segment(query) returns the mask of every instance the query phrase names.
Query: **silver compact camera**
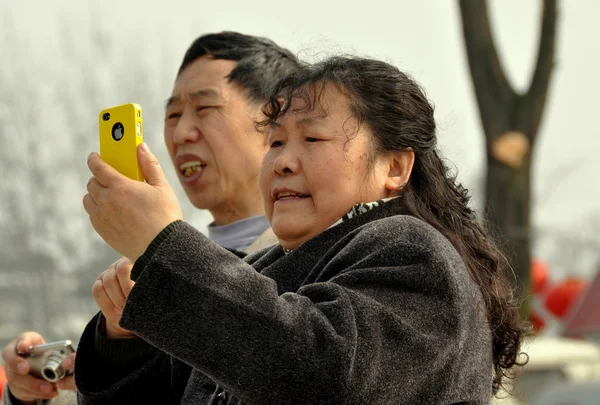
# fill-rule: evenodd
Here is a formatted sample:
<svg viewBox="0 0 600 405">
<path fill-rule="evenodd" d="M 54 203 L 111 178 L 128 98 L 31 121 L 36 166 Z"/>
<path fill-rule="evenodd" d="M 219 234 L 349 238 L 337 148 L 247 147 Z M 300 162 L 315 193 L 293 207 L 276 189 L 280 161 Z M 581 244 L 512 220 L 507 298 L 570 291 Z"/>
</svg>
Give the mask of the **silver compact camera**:
<svg viewBox="0 0 600 405">
<path fill-rule="evenodd" d="M 25 353 L 18 353 L 25 358 L 30 365 L 30 373 L 38 378 L 42 378 L 49 382 L 53 383 L 63 378 L 67 375 L 72 374 L 73 370 L 64 368 L 61 364 L 64 358 L 75 351 L 70 340 L 64 340 L 33 346 L 31 346 Z"/>
</svg>

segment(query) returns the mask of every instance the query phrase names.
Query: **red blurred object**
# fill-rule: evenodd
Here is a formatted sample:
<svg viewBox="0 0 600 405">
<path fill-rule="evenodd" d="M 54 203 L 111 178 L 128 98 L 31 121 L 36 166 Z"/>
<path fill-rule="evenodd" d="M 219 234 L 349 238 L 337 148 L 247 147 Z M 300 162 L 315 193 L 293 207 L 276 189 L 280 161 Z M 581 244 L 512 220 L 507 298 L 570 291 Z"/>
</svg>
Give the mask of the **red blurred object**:
<svg viewBox="0 0 600 405">
<path fill-rule="evenodd" d="M 576 307 L 569 311 L 569 314 L 565 320 L 564 335 L 568 337 L 583 338 L 589 338 L 594 341 L 600 336 L 600 267 L 593 278 L 587 282 L 587 287 L 575 304 Z"/>
<path fill-rule="evenodd" d="M 3 396 L 3 390 L 5 385 L 7 381 L 7 378 L 4 366 L 2 365 L 0 365 L 0 400 Z"/>
<path fill-rule="evenodd" d="M 537 259 L 533 259 L 531 265 L 531 285 L 533 293 L 537 295 L 548 287 L 550 279 L 548 266 L 542 261 Z"/>
<path fill-rule="evenodd" d="M 529 315 L 529 319 L 532 324 L 535 333 L 538 333 L 545 327 L 546 323 L 544 319 L 538 314 L 534 311 L 531 311 Z"/>
<path fill-rule="evenodd" d="M 553 286 L 551 290 L 549 291 L 545 301 L 545 305 L 546 309 L 558 318 L 563 319 L 582 292 L 584 291 L 587 285 L 585 281 L 573 278 L 568 278 Z"/>
</svg>

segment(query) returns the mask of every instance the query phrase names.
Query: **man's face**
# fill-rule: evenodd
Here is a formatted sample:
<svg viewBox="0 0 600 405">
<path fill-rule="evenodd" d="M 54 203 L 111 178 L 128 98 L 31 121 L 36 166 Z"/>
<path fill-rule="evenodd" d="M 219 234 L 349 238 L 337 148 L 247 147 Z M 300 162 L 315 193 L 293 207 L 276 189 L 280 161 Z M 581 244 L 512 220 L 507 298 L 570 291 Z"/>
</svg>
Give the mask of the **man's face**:
<svg viewBox="0 0 600 405">
<path fill-rule="evenodd" d="M 227 77 L 238 62 L 203 56 L 186 67 L 177 78 L 166 109 L 164 133 L 166 145 L 179 179 L 193 205 L 198 208 L 210 210 L 217 223 L 226 223 L 246 217 L 260 214 L 255 207 L 262 211 L 262 207 L 257 178 L 263 155 L 268 149 L 264 135 L 255 130 L 254 119 L 261 108 L 249 102 L 243 89 L 235 83 L 228 81 Z"/>
</svg>

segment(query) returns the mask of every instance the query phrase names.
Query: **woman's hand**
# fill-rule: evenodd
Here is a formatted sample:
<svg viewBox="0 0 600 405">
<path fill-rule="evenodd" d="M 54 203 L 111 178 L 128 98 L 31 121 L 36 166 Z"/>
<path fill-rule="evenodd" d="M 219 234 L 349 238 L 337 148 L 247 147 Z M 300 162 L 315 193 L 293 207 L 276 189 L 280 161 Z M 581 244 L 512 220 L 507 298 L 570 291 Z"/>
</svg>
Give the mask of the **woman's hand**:
<svg viewBox="0 0 600 405">
<path fill-rule="evenodd" d="M 169 223 L 182 218 L 182 213 L 174 192 L 168 183 L 157 159 L 150 151 L 144 142 L 137 149 L 138 161 L 147 182 L 132 180 L 121 174 L 102 160 L 98 154 L 93 153 L 88 156 L 88 166 L 93 175 L 87 185 L 88 194 L 83 197 L 83 204 L 97 233 L 115 250 L 134 261 L 141 256 L 152 241 Z"/>
<path fill-rule="evenodd" d="M 93 286 L 92 291 L 93 296 L 101 311 L 106 320 L 106 336 L 110 338 L 128 338 L 135 337 L 135 334 L 119 326 L 120 318 L 128 296 L 135 284 L 130 278 L 131 271 L 133 267 L 133 263 L 129 259 L 122 257 L 99 275 Z"/>
</svg>

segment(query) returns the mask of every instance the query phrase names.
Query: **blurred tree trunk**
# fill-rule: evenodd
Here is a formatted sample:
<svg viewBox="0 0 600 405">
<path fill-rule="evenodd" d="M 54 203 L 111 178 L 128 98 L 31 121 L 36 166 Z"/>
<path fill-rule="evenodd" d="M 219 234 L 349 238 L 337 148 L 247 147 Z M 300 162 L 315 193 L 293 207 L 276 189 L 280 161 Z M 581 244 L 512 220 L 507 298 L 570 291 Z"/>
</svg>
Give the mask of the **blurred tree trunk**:
<svg viewBox="0 0 600 405">
<path fill-rule="evenodd" d="M 469 66 L 486 142 L 487 170 L 485 194 L 487 220 L 492 224 L 491 230 L 499 240 L 517 277 L 517 293 L 523 303 L 521 313 L 523 317 L 527 316 L 529 309 L 527 297 L 530 289 L 530 250 L 531 157 L 542 118 L 554 64 L 557 11 L 557 0 L 543 0 L 543 10 L 539 45 L 536 65 L 529 88 L 524 94 L 516 92 L 509 82 L 501 65 L 491 32 L 488 13 L 487 0 L 459 0 L 463 32 Z"/>
</svg>

